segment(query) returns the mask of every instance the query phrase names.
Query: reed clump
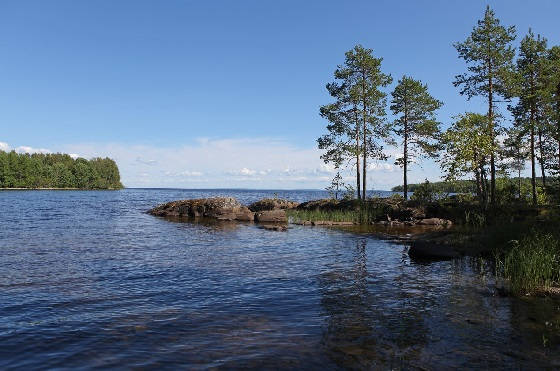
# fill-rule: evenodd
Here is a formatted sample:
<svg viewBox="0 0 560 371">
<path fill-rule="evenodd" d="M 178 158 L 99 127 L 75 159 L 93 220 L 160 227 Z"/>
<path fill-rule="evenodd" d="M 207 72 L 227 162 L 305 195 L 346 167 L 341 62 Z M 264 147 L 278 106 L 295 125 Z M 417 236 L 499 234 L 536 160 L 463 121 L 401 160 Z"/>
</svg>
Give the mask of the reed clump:
<svg viewBox="0 0 560 371">
<path fill-rule="evenodd" d="M 336 209 L 332 208 L 316 209 L 293 209 L 287 210 L 287 214 L 294 222 L 309 221 L 322 221 L 345 222 L 352 222 L 362 224 L 369 224 L 386 218 L 388 211 L 386 205 L 373 203 L 364 203 L 355 208 L 347 209 Z"/>
<path fill-rule="evenodd" d="M 558 232 L 553 232 L 534 229 L 519 240 L 513 240 L 509 241 L 508 246 L 495 254 L 497 274 L 506 279 L 509 284 L 509 288 L 512 292 L 520 294 L 526 293 L 527 294 L 544 291 L 545 292 L 560 285 L 560 237 Z"/>
</svg>

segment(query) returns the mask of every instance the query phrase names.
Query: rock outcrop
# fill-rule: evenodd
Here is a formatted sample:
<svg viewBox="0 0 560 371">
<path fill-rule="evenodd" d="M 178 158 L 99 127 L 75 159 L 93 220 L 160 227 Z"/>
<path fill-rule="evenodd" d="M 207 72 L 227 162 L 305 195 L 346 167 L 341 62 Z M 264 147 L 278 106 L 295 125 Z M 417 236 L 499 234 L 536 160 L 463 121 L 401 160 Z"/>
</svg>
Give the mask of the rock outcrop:
<svg viewBox="0 0 560 371">
<path fill-rule="evenodd" d="M 229 197 L 218 197 L 212 198 L 174 201 L 160 205 L 150 210 L 149 213 L 156 216 L 171 217 L 189 217 L 193 218 L 202 217 L 206 217 L 221 220 L 254 221 L 254 213 L 238 202 L 235 198 Z"/>
<path fill-rule="evenodd" d="M 282 210 L 296 208 L 300 203 L 296 202 L 283 199 L 276 199 L 266 198 L 261 200 L 260 200 L 253 203 L 248 206 L 249 209 L 254 212 L 266 211 L 275 210 Z"/>
</svg>

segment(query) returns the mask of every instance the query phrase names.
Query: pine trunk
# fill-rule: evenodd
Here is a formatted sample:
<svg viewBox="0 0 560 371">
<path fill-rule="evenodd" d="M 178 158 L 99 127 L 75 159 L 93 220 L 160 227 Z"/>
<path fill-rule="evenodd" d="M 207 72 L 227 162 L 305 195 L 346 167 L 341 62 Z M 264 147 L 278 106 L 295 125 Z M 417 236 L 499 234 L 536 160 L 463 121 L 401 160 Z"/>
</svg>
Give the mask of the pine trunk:
<svg viewBox="0 0 560 371">
<path fill-rule="evenodd" d="M 530 136 L 531 166 L 532 199 L 533 205 L 537 205 L 536 179 L 535 148 L 535 131 L 536 109 L 536 104 L 533 97 L 532 100 L 530 103 Z M 535 86 L 534 75 L 531 78 L 531 85 L 530 87 L 532 95 L 534 98 L 534 92 Z"/>
<path fill-rule="evenodd" d="M 545 162 L 543 146 L 542 134 L 542 130 L 539 126 L 538 132 L 539 142 L 539 162 L 541 170 L 541 174 L 543 187 L 546 187 L 546 181 L 545 166 Z"/>
<path fill-rule="evenodd" d="M 361 198 L 361 194 L 360 169 L 360 155 L 359 157 L 360 150 L 360 146 L 359 127 L 359 123 L 357 117 L 357 112 L 355 117 L 356 121 L 355 120 L 356 127 L 356 172 L 357 196 L 359 200 Z"/>
<path fill-rule="evenodd" d="M 485 169 L 483 164 L 481 164 L 480 167 L 481 178 L 483 201 L 483 205 L 484 209 L 486 209 L 488 205 L 488 190 L 487 177 Z"/>
<path fill-rule="evenodd" d="M 408 198 L 408 192 L 407 175 L 408 153 L 408 134 L 409 136 L 408 127 L 408 111 L 406 102 L 405 100 L 404 121 L 404 141 L 403 158 L 404 162 L 403 167 L 403 185 L 404 197 L 406 201 Z"/>
<path fill-rule="evenodd" d="M 518 172 L 518 196 L 520 202 L 521 200 L 521 183 L 522 185 L 521 176 L 521 170 L 519 167 Z"/>
<path fill-rule="evenodd" d="M 366 96 L 365 79 L 366 77 L 365 72 L 362 72 L 362 83 L 363 115 L 362 119 L 363 119 L 363 176 L 362 186 L 363 184 L 362 200 L 365 201 L 366 199 L 366 181 L 367 159 L 367 107 Z"/>
<path fill-rule="evenodd" d="M 363 148 L 364 151 L 363 156 L 363 175 L 362 173 L 363 178 L 362 185 L 363 185 L 362 200 L 365 201 L 366 199 L 366 179 L 367 159 L 367 141 L 365 129 L 366 129 L 365 119 L 364 120 Z"/>
<path fill-rule="evenodd" d="M 355 132 L 356 148 L 355 146 L 356 164 L 356 184 L 357 198 L 359 199 L 361 198 L 360 175 L 360 160 L 359 156 L 360 150 L 360 146 L 359 125 L 357 109 L 356 104 L 354 104 L 353 113 L 354 111 Z"/>
<path fill-rule="evenodd" d="M 407 135 L 405 131 L 404 149 L 404 153 L 403 155 L 404 159 L 404 163 L 403 168 L 404 168 L 403 175 L 403 182 L 404 186 L 403 187 L 405 200 L 409 199 L 408 198 L 408 194 L 407 173 L 407 163 L 408 159 L 407 146 Z"/>
<path fill-rule="evenodd" d="M 491 202 L 492 206 L 495 206 L 495 156 L 494 152 L 495 138 L 493 116 L 493 83 L 490 71 L 491 71 L 491 66 L 489 62 L 489 97 L 488 102 L 489 104 L 488 109 L 489 131 L 491 140 L 492 148 L 490 156 L 490 169 L 491 173 L 490 188 L 490 192 Z"/>
<path fill-rule="evenodd" d="M 557 126 L 558 146 L 558 171 L 560 174 L 560 82 L 556 87 L 556 104 L 557 122 Z"/>
<path fill-rule="evenodd" d="M 532 194 L 532 198 L 533 206 L 537 204 L 536 184 L 535 153 L 535 134 L 533 118 L 533 112 L 531 112 L 531 131 L 530 136 L 531 136 L 530 140 L 531 162 L 531 174 Z"/>
<path fill-rule="evenodd" d="M 481 205 L 483 205 L 484 201 L 483 193 L 483 189 L 481 177 L 481 174 L 478 163 L 478 156 L 475 152 L 474 157 L 474 163 L 476 164 L 475 169 L 475 176 L 477 195 L 478 197 Z"/>
</svg>

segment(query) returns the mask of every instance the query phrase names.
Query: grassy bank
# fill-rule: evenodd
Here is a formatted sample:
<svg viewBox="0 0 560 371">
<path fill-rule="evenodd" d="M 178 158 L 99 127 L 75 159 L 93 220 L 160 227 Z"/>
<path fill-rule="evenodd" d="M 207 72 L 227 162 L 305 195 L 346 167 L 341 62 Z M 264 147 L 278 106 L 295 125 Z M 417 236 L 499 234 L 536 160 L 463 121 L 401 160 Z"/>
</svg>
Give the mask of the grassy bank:
<svg viewBox="0 0 560 371">
<path fill-rule="evenodd" d="M 549 292 L 560 287 L 560 232 L 558 232 L 558 223 L 553 224 L 534 225 L 524 232 L 513 232 L 508 242 L 504 241 L 494 249 L 497 276 L 506 279 L 511 291 L 518 294 L 526 294 L 542 292 Z"/>
<path fill-rule="evenodd" d="M 382 203 L 366 202 L 367 203 L 352 205 L 349 209 L 347 204 L 346 206 L 339 209 L 335 208 L 305 209 L 293 209 L 287 210 L 287 214 L 293 222 L 313 221 L 352 222 L 362 224 L 369 224 L 385 217 L 388 214 L 387 205 Z"/>
<path fill-rule="evenodd" d="M 419 236 L 418 240 L 441 246 L 445 245 L 463 255 L 484 257 L 494 262 L 496 278 L 503 281 L 505 290 L 517 295 L 551 293 L 560 294 L 560 232 L 558 219 L 552 218 L 547 220 L 540 220 L 532 219 L 519 222 L 509 222 L 503 221 L 490 225 L 475 227 L 462 225 L 446 231 L 431 233 L 424 236 Z"/>
<path fill-rule="evenodd" d="M 286 211 L 293 222 L 314 221 L 351 222 L 359 224 L 364 228 L 373 223 L 385 220 L 414 220 L 416 216 L 445 218 L 453 221 L 454 228 L 430 232 L 412 237 L 429 245 L 447 246 L 462 255 L 481 256 L 495 262 L 496 276 L 505 283 L 505 287 L 513 293 L 520 294 L 557 291 L 560 286 L 560 219 L 560 210 L 553 206 L 534 207 L 524 204 L 506 204 L 491 210 L 481 210 L 476 203 L 445 200 L 435 202 L 423 203 L 393 199 L 372 199 L 364 203 L 356 201 L 336 202 L 331 201 L 315 202 L 307 206 Z"/>
</svg>

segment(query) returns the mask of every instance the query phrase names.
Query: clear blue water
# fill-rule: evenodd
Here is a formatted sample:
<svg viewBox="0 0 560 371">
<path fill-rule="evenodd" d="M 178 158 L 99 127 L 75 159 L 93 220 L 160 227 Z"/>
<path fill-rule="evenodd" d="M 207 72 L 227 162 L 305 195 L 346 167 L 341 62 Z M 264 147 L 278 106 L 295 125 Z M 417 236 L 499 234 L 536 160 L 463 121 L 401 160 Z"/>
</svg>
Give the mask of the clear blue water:
<svg viewBox="0 0 560 371">
<path fill-rule="evenodd" d="M 355 234 L 341 229 L 295 226 L 286 232 L 265 231 L 251 224 L 219 223 L 178 223 L 147 215 L 145 211 L 160 203 L 177 199 L 230 195 L 246 203 L 274 194 L 270 191 L 209 191 L 128 189 L 121 191 L 2 191 L 0 195 L 0 369 L 91 368 L 269 368 L 327 369 L 366 368 L 560 368 L 560 300 L 543 298 L 510 298 L 497 295 L 490 271 L 484 263 L 465 259 L 427 264 L 410 261 L 405 245 L 379 239 L 370 233 Z M 304 191 L 278 192 L 278 196 L 300 201 L 324 197 L 322 192 Z"/>
</svg>

